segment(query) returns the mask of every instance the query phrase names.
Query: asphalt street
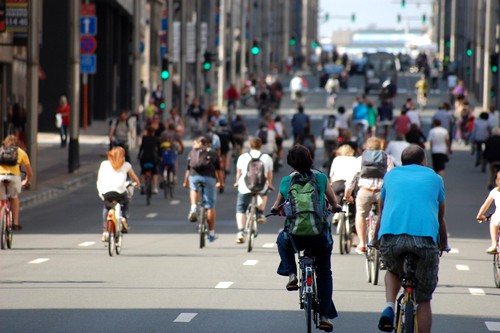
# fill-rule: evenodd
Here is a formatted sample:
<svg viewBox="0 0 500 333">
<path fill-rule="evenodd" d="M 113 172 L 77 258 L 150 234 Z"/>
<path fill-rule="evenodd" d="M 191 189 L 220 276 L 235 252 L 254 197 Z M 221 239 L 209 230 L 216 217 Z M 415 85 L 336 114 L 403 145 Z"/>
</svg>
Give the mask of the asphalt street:
<svg viewBox="0 0 500 333">
<path fill-rule="evenodd" d="M 200 250 L 195 226 L 186 219 L 189 206 L 187 190 L 177 185 L 174 199 L 165 200 L 160 194 L 154 197 L 149 207 L 144 197 L 136 193 L 131 204 L 130 233 L 124 236 L 123 254 L 110 258 L 101 240 L 101 203 L 92 180 L 79 187 L 69 189 L 62 195 L 25 209 L 21 215 L 26 229 L 14 235 L 13 249 L 0 251 L 0 331 L 11 332 L 277 332 L 305 332 L 305 318 L 298 305 L 298 293 L 285 291 L 286 279 L 275 274 L 279 259 L 274 241 L 284 221 L 278 217 L 269 218 L 268 224 L 260 226 L 254 250 L 248 254 L 245 246 L 236 244 L 235 208 L 236 190 L 230 186 L 217 199 L 217 240 Z M 446 172 L 447 219 L 452 251 L 441 258 L 439 282 L 433 301 L 433 332 L 487 332 L 500 331 L 500 319 L 497 308 L 500 290 L 494 287 L 491 256 L 483 252 L 489 243 L 488 227 L 477 223 L 474 218 L 487 193 L 486 187 L 487 175 L 476 168 L 468 147 L 456 144 Z M 354 254 L 340 255 L 335 243 L 332 264 L 334 279 L 334 300 L 340 316 L 334 320 L 334 332 L 377 332 L 378 315 L 385 305 L 383 280 L 376 287 L 366 282 L 364 257 Z M 307 95 L 306 112 L 312 116 L 314 133 L 319 133 L 324 116 L 332 111 L 325 110 L 325 93 L 312 87 Z M 355 96 L 361 93 L 360 77 L 353 77 L 348 90 L 339 93 L 338 104 L 351 105 Z M 447 96 L 444 89 L 429 98 L 429 110 L 423 113 L 426 133 L 432 112 Z M 397 105 L 413 93 L 411 87 L 417 76 L 402 77 L 408 88 L 399 94 Z M 259 121 L 254 110 L 242 110 L 253 132 Z M 289 101 L 284 101 L 283 112 L 287 126 L 294 111 Z M 275 177 L 275 184 L 291 170 L 285 166 Z M 232 169 L 226 184 L 231 185 L 235 173 Z M 184 170 L 185 160 L 181 158 L 180 170 Z M 316 162 L 321 163 L 319 149 Z"/>
</svg>

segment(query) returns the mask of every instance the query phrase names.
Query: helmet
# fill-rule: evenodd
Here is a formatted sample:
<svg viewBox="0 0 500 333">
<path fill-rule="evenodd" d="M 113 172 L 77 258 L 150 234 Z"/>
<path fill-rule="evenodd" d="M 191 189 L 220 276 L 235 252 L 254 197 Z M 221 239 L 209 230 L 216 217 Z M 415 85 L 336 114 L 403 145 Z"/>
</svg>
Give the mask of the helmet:
<svg viewBox="0 0 500 333">
<path fill-rule="evenodd" d="M 219 121 L 219 126 L 227 126 L 228 123 L 226 119 L 225 118 L 221 118 Z"/>
</svg>

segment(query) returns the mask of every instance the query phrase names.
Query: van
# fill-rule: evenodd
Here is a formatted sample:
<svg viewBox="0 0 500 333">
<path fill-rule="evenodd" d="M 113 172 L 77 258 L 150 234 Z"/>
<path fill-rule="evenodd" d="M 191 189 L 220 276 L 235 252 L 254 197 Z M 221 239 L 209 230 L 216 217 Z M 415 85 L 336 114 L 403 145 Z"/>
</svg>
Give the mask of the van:
<svg viewBox="0 0 500 333">
<path fill-rule="evenodd" d="M 394 54 L 386 52 L 378 52 L 374 53 L 367 53 L 366 57 L 364 90 L 365 94 L 369 94 L 370 90 L 381 90 L 384 82 L 387 81 L 397 84 L 397 77 L 400 66 L 397 58 Z"/>
</svg>

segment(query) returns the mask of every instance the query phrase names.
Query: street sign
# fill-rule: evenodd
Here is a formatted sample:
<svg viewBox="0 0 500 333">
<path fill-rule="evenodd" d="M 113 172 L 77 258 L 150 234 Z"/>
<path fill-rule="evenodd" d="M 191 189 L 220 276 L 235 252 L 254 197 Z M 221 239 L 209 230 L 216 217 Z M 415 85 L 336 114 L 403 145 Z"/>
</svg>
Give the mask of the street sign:
<svg viewBox="0 0 500 333">
<path fill-rule="evenodd" d="M 86 35 L 82 35 L 80 38 L 80 53 L 83 54 L 93 54 L 95 51 L 97 47 L 97 43 L 96 39 L 92 36 Z"/>
<path fill-rule="evenodd" d="M 96 64 L 97 60 L 95 54 L 83 54 L 81 55 L 80 56 L 80 72 L 83 74 L 95 74 L 96 72 Z"/>
<path fill-rule="evenodd" d="M 97 33 L 97 17 L 95 16 L 84 16 L 80 17 L 80 33 L 83 35 L 96 35 Z"/>
<path fill-rule="evenodd" d="M 80 5 L 80 15 L 83 16 L 95 16 L 96 14 L 96 9 L 95 4 L 88 4 L 84 3 Z"/>
<path fill-rule="evenodd" d="M 13 32 L 28 33 L 28 0 L 6 0 L 5 22 L 6 26 L 5 32 Z"/>
</svg>

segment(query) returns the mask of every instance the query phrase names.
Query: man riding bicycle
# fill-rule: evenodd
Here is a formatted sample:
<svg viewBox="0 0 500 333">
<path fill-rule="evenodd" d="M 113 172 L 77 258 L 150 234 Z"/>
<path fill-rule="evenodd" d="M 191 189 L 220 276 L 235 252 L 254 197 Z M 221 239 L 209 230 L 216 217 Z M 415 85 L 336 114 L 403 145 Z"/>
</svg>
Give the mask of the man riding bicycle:
<svg viewBox="0 0 500 333">
<path fill-rule="evenodd" d="M 285 207 L 296 199 L 291 188 L 298 190 L 295 184 L 300 182 L 305 185 L 314 186 L 315 190 L 308 192 L 314 195 L 311 200 L 317 214 L 310 213 L 308 220 L 314 215 L 314 220 L 319 222 L 315 226 L 316 234 L 307 236 L 294 234 L 294 228 L 290 221 L 297 220 L 298 216 L 287 216 L 284 230 L 278 235 L 277 242 L 278 250 L 281 260 L 277 274 L 290 277 L 285 289 L 290 291 L 298 289 L 297 268 L 295 262 L 295 250 L 305 250 L 315 258 L 317 269 L 317 283 L 320 307 L 318 312 L 320 316 L 319 329 L 330 332 L 334 329 L 331 320 L 337 316 L 337 311 L 332 300 L 333 286 L 331 267 L 331 255 L 333 244 L 330 228 L 326 219 L 326 214 L 321 214 L 325 209 L 325 200 L 326 198 L 332 207 L 337 207 L 337 201 L 332 189 L 328 184 L 327 175 L 311 169 L 313 162 L 309 151 L 305 146 L 297 145 L 288 150 L 287 163 L 294 169 L 293 173 L 283 178 L 280 183 L 278 196 L 271 210 L 276 213 L 284 203 Z M 297 207 L 291 210 L 297 211 Z"/>
</svg>

